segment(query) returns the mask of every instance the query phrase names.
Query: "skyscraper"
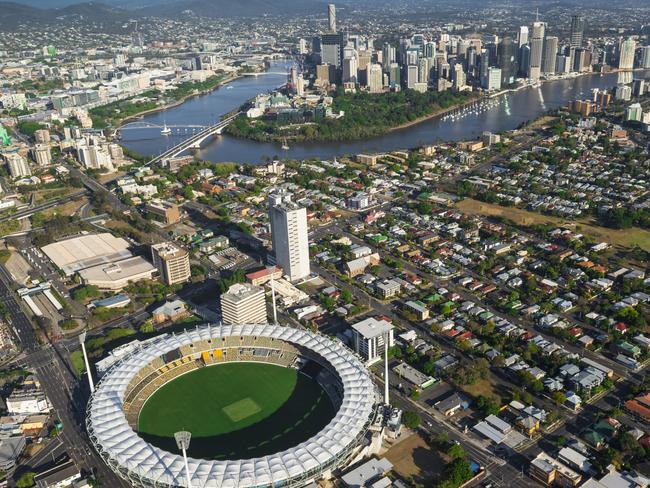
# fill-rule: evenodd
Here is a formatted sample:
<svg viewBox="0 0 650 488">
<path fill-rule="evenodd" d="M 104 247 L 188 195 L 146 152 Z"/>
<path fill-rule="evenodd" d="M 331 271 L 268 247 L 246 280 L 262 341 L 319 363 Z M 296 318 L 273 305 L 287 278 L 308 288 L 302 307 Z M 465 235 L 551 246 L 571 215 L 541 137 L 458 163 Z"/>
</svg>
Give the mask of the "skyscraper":
<svg viewBox="0 0 650 488">
<path fill-rule="evenodd" d="M 640 67 L 644 69 L 650 69 L 650 46 L 645 46 L 642 48 L 641 55 L 641 60 Z"/>
<path fill-rule="evenodd" d="M 272 237 L 273 248 L 276 264 L 282 267 L 285 275 L 292 281 L 307 277 L 310 273 L 308 231 L 306 209 L 293 202 L 290 195 L 286 192 L 279 192 L 269 195 L 269 209 Z"/>
<path fill-rule="evenodd" d="M 514 83 L 515 81 L 517 70 L 517 47 L 510 37 L 504 37 L 498 45 L 497 54 L 498 66 L 501 71 L 501 85 L 504 86 Z"/>
<path fill-rule="evenodd" d="M 635 40 L 631 37 L 621 41 L 619 47 L 619 61 L 618 68 L 625 70 L 632 70 L 634 62 L 635 46 Z"/>
<path fill-rule="evenodd" d="M 26 159 L 16 152 L 9 153 L 5 153 L 2 155 L 8 166 L 12 178 L 20 178 L 28 176 L 31 176 L 31 170 L 29 165 Z"/>
<path fill-rule="evenodd" d="M 418 65 L 411 64 L 406 66 L 406 87 L 410 89 L 414 89 L 416 84 L 418 81 Z"/>
<path fill-rule="evenodd" d="M 335 33 L 337 32 L 336 25 L 336 9 L 335 4 L 329 4 L 328 7 L 328 22 L 329 32 L 331 33 Z"/>
<path fill-rule="evenodd" d="M 382 50 L 383 60 L 383 66 L 389 67 L 392 63 L 396 62 L 396 48 L 388 43 L 384 43 Z"/>
<path fill-rule="evenodd" d="M 249 284 L 242 284 L 238 283 L 231 286 L 226 293 L 222 294 L 220 300 L 223 324 L 228 325 L 261 324 L 267 323 L 267 316 L 265 296 L 263 288 Z"/>
<path fill-rule="evenodd" d="M 368 78 L 368 88 L 371 93 L 380 93 L 383 88 L 383 74 L 382 70 L 381 65 L 377 64 L 370 64 L 367 66 Z"/>
<path fill-rule="evenodd" d="M 570 41 L 570 47 L 581 47 L 583 43 L 584 22 L 584 18 L 580 15 L 573 15 L 571 20 Z"/>
<path fill-rule="evenodd" d="M 528 26 L 520 26 L 518 33 L 518 39 L 517 37 L 518 45 L 520 47 L 528 43 L 529 37 L 529 30 Z"/>
<path fill-rule="evenodd" d="M 418 83 L 428 83 L 429 79 L 429 64 L 427 58 L 421 58 L 418 62 Z"/>
<path fill-rule="evenodd" d="M 537 21 L 533 23 L 533 29 L 530 44 L 530 58 L 528 72 L 528 78 L 533 81 L 537 81 L 540 78 L 542 62 L 545 28 L 545 23 Z"/>
<path fill-rule="evenodd" d="M 545 40 L 542 69 L 542 73 L 547 74 L 554 74 L 556 65 L 556 59 L 558 51 L 558 38 L 554 36 L 547 36 Z"/>
<path fill-rule="evenodd" d="M 321 64 L 328 64 L 338 69 L 342 68 L 343 48 L 343 36 L 338 33 L 330 33 L 322 35 L 321 39 Z"/>
<path fill-rule="evenodd" d="M 346 83 L 346 82 L 355 83 L 358 81 L 358 61 L 356 55 L 354 56 L 344 58 L 343 63 L 343 82 Z"/>
</svg>

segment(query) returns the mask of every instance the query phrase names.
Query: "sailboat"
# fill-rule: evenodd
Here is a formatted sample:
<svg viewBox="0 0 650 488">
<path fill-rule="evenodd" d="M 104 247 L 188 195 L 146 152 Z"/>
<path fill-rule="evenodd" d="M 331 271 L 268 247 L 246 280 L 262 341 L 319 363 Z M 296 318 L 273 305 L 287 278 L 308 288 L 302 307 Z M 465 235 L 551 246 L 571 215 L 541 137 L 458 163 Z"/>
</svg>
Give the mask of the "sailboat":
<svg viewBox="0 0 650 488">
<path fill-rule="evenodd" d="M 284 150 L 289 150 L 290 148 L 287 142 L 287 140 L 285 137 L 283 140 L 283 143 L 281 147 Z"/>
<path fill-rule="evenodd" d="M 166 123 L 164 123 L 164 127 L 161 130 L 161 135 L 170 135 L 172 132 L 171 128 L 167 127 Z"/>
</svg>

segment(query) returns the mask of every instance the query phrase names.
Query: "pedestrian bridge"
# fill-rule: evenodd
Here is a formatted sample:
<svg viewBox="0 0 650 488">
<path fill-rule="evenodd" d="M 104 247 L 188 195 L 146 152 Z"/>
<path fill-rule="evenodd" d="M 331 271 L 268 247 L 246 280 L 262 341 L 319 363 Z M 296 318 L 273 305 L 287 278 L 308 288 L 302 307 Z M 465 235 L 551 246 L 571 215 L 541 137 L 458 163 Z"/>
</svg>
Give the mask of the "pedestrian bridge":
<svg viewBox="0 0 650 488">
<path fill-rule="evenodd" d="M 162 160 L 179 156 L 180 154 L 189 149 L 200 149 L 202 143 L 207 139 L 215 135 L 220 135 L 225 128 L 236 118 L 244 112 L 238 112 L 230 116 L 211 126 L 205 128 L 173 147 L 165 151 L 148 162 L 146 165 L 152 165 L 160 163 Z"/>
</svg>

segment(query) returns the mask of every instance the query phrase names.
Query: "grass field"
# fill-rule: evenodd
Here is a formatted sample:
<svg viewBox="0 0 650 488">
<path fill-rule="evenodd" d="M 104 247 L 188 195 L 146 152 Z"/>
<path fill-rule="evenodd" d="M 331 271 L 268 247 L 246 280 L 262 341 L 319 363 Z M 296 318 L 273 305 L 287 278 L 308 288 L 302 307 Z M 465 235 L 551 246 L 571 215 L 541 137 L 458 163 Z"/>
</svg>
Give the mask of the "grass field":
<svg viewBox="0 0 650 488">
<path fill-rule="evenodd" d="M 294 446 L 316 434 L 333 418 L 335 411 L 327 395 L 316 382 L 293 369 L 261 363 L 226 363 L 200 369 L 182 376 L 163 386 L 146 402 L 140 414 L 138 429 L 144 439 L 170 452 L 178 452 L 172 435 L 178 430 L 187 430 L 192 433 L 189 456 L 210 459 L 243 459 L 271 454 Z"/>
<path fill-rule="evenodd" d="M 650 231 L 638 228 L 617 230 L 596 225 L 584 219 L 580 220 L 566 220 L 559 217 L 551 216 L 512 207 L 507 207 L 483 202 L 468 198 L 456 203 L 457 208 L 464 213 L 471 215 L 498 216 L 506 218 L 521 226 L 529 226 L 537 224 L 549 224 L 567 227 L 589 236 L 600 242 L 601 241 L 624 248 L 631 248 L 638 246 L 645 250 L 650 251 Z"/>
</svg>

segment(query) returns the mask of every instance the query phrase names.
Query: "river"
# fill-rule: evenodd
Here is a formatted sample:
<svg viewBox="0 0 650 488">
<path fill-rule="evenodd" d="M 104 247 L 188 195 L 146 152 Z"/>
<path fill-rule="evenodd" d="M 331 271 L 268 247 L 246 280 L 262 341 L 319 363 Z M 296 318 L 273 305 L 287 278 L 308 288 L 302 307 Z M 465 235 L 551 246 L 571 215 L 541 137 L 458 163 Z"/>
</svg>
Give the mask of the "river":
<svg viewBox="0 0 650 488">
<path fill-rule="evenodd" d="M 441 142 L 474 139 L 485 131 L 497 132 L 515 129 L 524 122 L 532 120 L 549 110 L 555 109 L 576 98 L 590 98 L 592 88 L 611 88 L 616 85 L 618 74 L 612 73 L 603 75 L 596 74 L 561 80 L 547 82 L 538 87 L 532 87 L 505 94 L 497 98 L 479 113 L 470 113 L 457 120 L 436 118 L 381 136 L 358 141 L 293 143 L 288 150 L 283 150 L 280 143 L 262 143 L 221 135 L 205 142 L 198 155 L 202 159 L 218 162 L 226 161 L 257 164 L 269 157 L 279 156 L 283 158 L 301 159 L 316 158 L 330 159 L 336 156 L 381 152 L 415 147 Z M 144 116 L 142 121 L 160 126 L 166 125 L 173 126 L 171 135 L 161 135 L 159 128 L 123 130 L 121 143 L 126 147 L 139 153 L 149 155 L 158 154 L 179 143 L 195 129 L 180 126 L 212 125 L 223 114 L 236 108 L 257 94 L 271 91 L 286 82 L 286 75 L 278 74 L 288 69 L 289 63 L 274 63 L 268 73 L 255 77 L 240 78 L 208 94 L 192 98 L 173 108 Z M 648 77 L 649 72 L 644 72 L 641 76 Z"/>
</svg>

